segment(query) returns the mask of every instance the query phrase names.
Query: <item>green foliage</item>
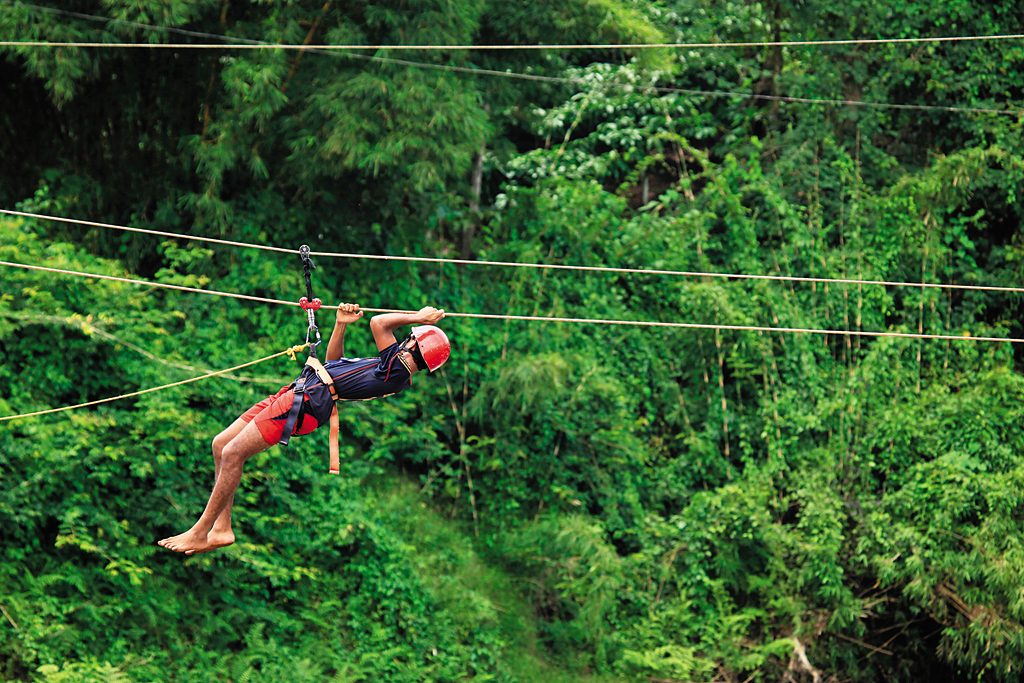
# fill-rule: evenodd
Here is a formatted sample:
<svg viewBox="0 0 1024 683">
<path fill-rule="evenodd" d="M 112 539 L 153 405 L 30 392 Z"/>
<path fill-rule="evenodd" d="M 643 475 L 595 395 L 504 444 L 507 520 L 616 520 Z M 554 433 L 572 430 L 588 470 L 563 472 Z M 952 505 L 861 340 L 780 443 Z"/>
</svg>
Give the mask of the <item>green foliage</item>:
<svg viewBox="0 0 1024 683">
<path fill-rule="evenodd" d="M 151 542 L 194 521 L 211 485 L 210 440 L 244 409 L 291 378 L 298 366 L 284 359 L 229 377 L 74 412 L 0 425 L 0 629 L 0 676 L 6 680 L 525 681 L 841 680 L 1019 679 L 1024 649 L 1022 518 L 1024 383 L 1011 344 L 450 319 L 446 323 L 456 351 L 448 366 L 395 399 L 343 408 L 343 476 L 323 477 L 323 438 L 317 434 L 250 460 L 237 501 L 238 544 L 184 562 Z M 946 45 L 657 51 L 342 53 L 2 49 L 0 205 L 247 241 L 330 250 L 732 273 L 1019 286 L 1024 274 L 1021 117 L 755 100 L 747 94 L 1001 108 L 1022 97 L 1019 42 L 984 41 Z M 449 44 L 734 41 L 1011 33 L 1019 28 L 1014 3 L 851 4 L 676 1 L 257 3 L 108 0 L 74 5 L 111 21 L 86 21 L 15 3 L 0 4 L 0 36 L 7 40 L 187 41 L 129 21 L 284 43 Z M 1024 337 L 1017 293 L 677 277 L 318 259 L 318 295 L 396 309 L 433 304 L 468 312 Z M 293 310 L 4 267 L 0 273 L 0 415 L 88 401 L 224 368 L 294 344 L 304 327 Z M 0 220 L 0 260 L 286 298 L 302 294 L 291 257 L 6 217 Z M 509 70 L 570 78 L 569 84 L 505 79 L 448 68 Z M 346 344 L 350 354 L 371 353 L 371 334 L 358 324 Z"/>
</svg>

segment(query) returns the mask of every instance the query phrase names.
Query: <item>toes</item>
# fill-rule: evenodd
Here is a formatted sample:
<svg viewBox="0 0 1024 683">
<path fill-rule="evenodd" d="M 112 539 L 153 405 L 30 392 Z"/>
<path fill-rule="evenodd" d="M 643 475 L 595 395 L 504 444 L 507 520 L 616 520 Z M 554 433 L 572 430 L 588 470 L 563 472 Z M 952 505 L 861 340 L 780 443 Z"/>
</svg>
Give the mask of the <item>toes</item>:
<svg viewBox="0 0 1024 683">
<path fill-rule="evenodd" d="M 184 535 L 177 535 L 179 536 L 168 537 L 157 542 L 157 545 L 169 550 L 190 555 L 207 551 L 213 548 L 208 543 L 206 544 Z"/>
</svg>

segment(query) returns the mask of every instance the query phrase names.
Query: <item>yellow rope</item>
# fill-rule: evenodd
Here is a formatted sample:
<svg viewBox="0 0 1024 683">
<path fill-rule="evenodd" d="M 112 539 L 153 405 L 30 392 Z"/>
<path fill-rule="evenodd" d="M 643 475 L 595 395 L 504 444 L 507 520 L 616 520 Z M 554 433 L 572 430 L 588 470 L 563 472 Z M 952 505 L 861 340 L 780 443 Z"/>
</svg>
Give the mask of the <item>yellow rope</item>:
<svg viewBox="0 0 1024 683">
<path fill-rule="evenodd" d="M 84 317 L 78 314 L 73 314 L 69 316 L 22 314 L 11 311 L 0 311 L 0 316 L 13 320 L 35 323 L 45 323 L 58 324 L 80 330 L 88 336 L 97 336 L 113 344 L 124 347 L 156 363 L 179 370 L 207 373 L 214 371 L 210 368 L 166 360 L 159 355 L 151 352 L 122 338 L 110 333 L 94 322 L 92 316 Z M 225 378 L 244 383 L 270 383 L 279 381 L 281 377 L 261 377 L 224 375 Z"/>
<path fill-rule="evenodd" d="M 160 386 L 70 406 L 43 410 L 22 414 L 0 417 L 0 422 L 72 410 L 141 395 L 191 383 L 217 376 L 226 374 L 282 356 L 287 355 L 294 359 L 296 354 L 304 350 L 308 345 L 300 344 L 257 360 L 245 363 L 229 368 L 212 372 L 199 376 Z"/>
</svg>

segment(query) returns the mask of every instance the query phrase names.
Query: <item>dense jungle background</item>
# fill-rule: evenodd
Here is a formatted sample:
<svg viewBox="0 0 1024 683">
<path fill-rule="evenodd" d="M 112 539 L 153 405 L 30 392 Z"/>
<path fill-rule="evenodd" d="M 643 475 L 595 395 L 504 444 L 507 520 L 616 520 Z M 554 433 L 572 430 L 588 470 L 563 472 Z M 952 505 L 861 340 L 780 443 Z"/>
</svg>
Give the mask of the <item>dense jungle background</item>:
<svg viewBox="0 0 1024 683">
<path fill-rule="evenodd" d="M 212 481 L 211 439 L 240 412 L 296 375 L 300 364 L 285 357 L 234 375 L 89 409 L 0 424 L 0 679 L 22 681 L 652 681 L 1020 680 L 1024 650 L 1024 383 L 1022 347 L 1000 343 L 447 319 L 453 361 L 397 398 L 343 407 L 343 476 L 326 475 L 326 435 L 320 432 L 250 459 L 236 502 L 236 546 L 187 559 L 156 547 L 155 539 L 187 529 L 203 507 Z M 705 49 L 533 51 L 299 51 L 0 47 L 0 208 L 322 251 L 1008 286 L 1023 285 L 1024 40 Z M 0 2 L 0 40 L 172 43 L 265 41 L 297 44 L 477 44 L 717 42 L 1009 34 L 1023 29 L 1018 1 L 663 0 L 385 0 L 381 1 L 71 0 L 40 5 Z M 450 311 L 1024 337 L 1020 293 L 575 272 L 320 258 L 314 278 L 321 298 L 385 308 L 444 307 Z M 298 309 L 0 267 L 0 416 L 71 404 L 166 383 L 262 357 L 303 340 L 306 322 Z M 293 300 L 305 294 L 297 257 L 6 215 L 0 216 L 0 259 Z M 348 354 L 373 355 L 366 323 L 349 328 Z M 784 101 L 777 96 L 919 105 L 918 109 Z"/>
</svg>

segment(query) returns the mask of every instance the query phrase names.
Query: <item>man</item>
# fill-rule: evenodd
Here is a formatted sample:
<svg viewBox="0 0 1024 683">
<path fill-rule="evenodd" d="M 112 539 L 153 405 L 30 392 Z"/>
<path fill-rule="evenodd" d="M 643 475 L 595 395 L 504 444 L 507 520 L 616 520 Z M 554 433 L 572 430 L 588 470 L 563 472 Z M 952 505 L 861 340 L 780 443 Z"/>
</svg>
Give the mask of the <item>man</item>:
<svg viewBox="0 0 1024 683">
<path fill-rule="evenodd" d="M 373 358 L 343 358 L 346 326 L 364 316 L 358 304 L 341 304 L 336 315 L 336 324 L 328 343 L 324 367 L 334 381 L 339 400 L 366 400 L 392 395 L 409 387 L 413 373 L 423 369 L 434 371 L 446 362 L 450 353 L 450 346 L 445 333 L 433 325 L 445 317 L 445 311 L 428 306 L 411 314 L 393 313 L 374 316 L 369 323 L 379 354 Z M 244 462 L 250 457 L 281 441 L 295 397 L 293 383 L 254 405 L 214 439 L 212 445 L 215 468 L 215 484 L 207 506 L 197 522 L 187 532 L 158 541 L 159 546 L 188 555 L 205 552 L 232 544 L 236 538 L 230 525 L 234 494 L 239 484 Z M 304 393 L 300 392 L 301 409 L 290 433 L 300 435 L 311 432 L 325 422 L 324 396 L 329 410 L 334 404 L 323 384 L 314 374 Z M 394 334 L 396 328 L 409 324 L 418 325 L 400 344 Z"/>
</svg>

